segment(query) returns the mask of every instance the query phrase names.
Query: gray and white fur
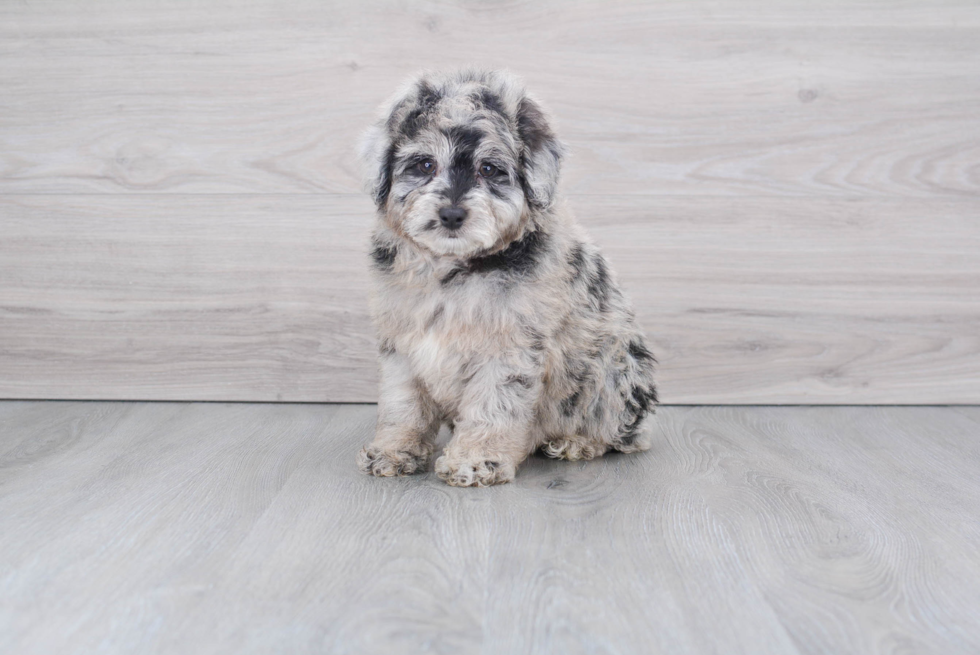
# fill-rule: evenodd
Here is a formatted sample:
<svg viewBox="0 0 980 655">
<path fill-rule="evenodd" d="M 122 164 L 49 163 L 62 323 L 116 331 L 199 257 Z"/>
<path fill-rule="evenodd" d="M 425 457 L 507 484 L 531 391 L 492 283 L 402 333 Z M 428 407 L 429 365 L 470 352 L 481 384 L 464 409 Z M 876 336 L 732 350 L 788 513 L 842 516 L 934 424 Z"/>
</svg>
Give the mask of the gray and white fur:
<svg viewBox="0 0 980 655">
<path fill-rule="evenodd" d="M 654 360 L 607 262 L 556 195 L 563 150 L 541 107 L 514 77 L 502 72 L 464 71 L 447 74 L 424 73 L 413 80 L 384 107 L 380 121 L 369 130 L 362 148 L 379 214 L 372 238 L 375 290 L 371 306 L 378 335 L 381 380 L 376 438 L 356 458 L 361 471 L 381 477 L 425 472 L 440 425 L 448 423 L 454 435 L 434 465 L 438 476 L 453 486 L 484 486 L 512 480 L 520 463 L 535 450 L 571 460 L 596 458 L 611 449 L 627 453 L 648 449 L 651 439 L 642 424 L 657 402 L 653 376 Z"/>
</svg>

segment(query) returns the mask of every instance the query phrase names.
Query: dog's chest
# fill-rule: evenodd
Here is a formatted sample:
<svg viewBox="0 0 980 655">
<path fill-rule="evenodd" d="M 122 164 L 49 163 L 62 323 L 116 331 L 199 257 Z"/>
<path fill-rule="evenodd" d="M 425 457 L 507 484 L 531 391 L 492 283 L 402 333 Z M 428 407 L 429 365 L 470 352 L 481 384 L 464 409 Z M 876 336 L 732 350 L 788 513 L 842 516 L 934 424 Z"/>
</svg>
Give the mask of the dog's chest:
<svg viewBox="0 0 980 655">
<path fill-rule="evenodd" d="M 408 359 L 414 375 L 423 383 L 436 401 L 447 408 L 454 406 L 467 382 L 480 373 L 481 367 L 501 354 L 513 340 L 514 323 L 509 306 L 493 293 L 474 285 L 462 293 L 458 290 L 431 289 L 424 293 L 402 294 L 388 303 L 390 324 L 394 329 L 388 336 L 394 341 L 396 350 Z"/>
</svg>

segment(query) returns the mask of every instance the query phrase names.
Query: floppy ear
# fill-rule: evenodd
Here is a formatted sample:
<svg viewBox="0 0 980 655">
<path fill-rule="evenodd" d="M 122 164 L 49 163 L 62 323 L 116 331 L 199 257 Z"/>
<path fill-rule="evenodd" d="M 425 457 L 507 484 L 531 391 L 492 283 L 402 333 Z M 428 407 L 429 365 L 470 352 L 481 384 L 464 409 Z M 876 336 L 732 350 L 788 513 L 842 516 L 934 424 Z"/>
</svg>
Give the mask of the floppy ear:
<svg viewBox="0 0 980 655">
<path fill-rule="evenodd" d="M 359 157 L 364 170 L 364 178 L 379 209 L 384 207 L 387 202 L 391 187 L 394 163 L 399 137 L 399 130 L 405 131 L 406 125 L 417 130 L 421 117 L 439 98 L 426 80 L 425 72 L 409 80 L 392 96 L 382 106 L 375 124 L 363 136 L 359 145 Z"/>
<path fill-rule="evenodd" d="M 519 102 L 517 112 L 517 123 L 518 133 L 523 145 L 521 156 L 523 172 L 522 181 L 528 204 L 536 209 L 543 210 L 551 206 L 555 196 L 564 148 L 555 136 L 542 109 L 535 101 L 526 96 Z"/>
<path fill-rule="evenodd" d="M 359 158 L 363 171 L 365 183 L 379 209 L 386 204 L 390 192 L 395 149 L 389 132 L 387 117 L 371 126 L 361 139 L 358 149 Z"/>
</svg>

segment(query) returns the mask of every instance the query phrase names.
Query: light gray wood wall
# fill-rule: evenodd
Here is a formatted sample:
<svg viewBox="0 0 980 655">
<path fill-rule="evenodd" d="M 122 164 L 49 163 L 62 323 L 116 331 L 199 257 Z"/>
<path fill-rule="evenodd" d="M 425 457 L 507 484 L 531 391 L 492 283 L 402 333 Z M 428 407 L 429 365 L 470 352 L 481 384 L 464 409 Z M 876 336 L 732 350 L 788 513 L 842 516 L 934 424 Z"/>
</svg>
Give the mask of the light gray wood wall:
<svg viewBox="0 0 980 655">
<path fill-rule="evenodd" d="M 571 151 L 563 177 L 567 200 L 606 251 L 632 298 L 660 361 L 661 396 L 669 403 L 980 403 L 980 6 L 975 2 L 852 3 L 742 2 L 341 3 L 315 2 L 186 3 L 141 1 L 0 3 L 0 397 L 57 398 L 367 401 L 375 399 L 374 345 L 367 317 L 366 242 L 373 209 L 360 191 L 352 147 L 378 105 L 406 75 L 420 68 L 474 64 L 515 69 L 551 110 Z"/>
</svg>

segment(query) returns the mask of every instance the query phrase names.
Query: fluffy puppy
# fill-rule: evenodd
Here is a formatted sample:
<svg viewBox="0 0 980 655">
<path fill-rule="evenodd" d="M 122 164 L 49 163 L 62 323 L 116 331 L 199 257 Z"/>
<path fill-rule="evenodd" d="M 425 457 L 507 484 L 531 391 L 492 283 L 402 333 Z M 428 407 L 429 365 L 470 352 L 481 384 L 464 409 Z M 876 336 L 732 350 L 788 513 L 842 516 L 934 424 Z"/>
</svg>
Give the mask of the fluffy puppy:
<svg viewBox="0 0 980 655">
<path fill-rule="evenodd" d="M 555 196 L 563 150 L 541 108 L 512 76 L 499 72 L 466 71 L 447 74 L 424 74 L 413 80 L 384 107 L 380 121 L 367 134 L 361 152 L 369 167 L 378 220 L 373 233 L 373 315 L 378 335 L 381 376 L 377 431 L 373 442 L 357 455 L 360 470 L 381 477 L 425 472 L 440 425 L 448 422 L 454 435 L 435 464 L 437 476 L 454 486 L 484 486 L 513 480 L 518 465 L 537 448 L 556 458 L 589 459 L 613 449 L 626 453 L 648 449 L 650 437 L 641 427 L 656 403 L 651 354 L 605 259 Z"/>
</svg>

